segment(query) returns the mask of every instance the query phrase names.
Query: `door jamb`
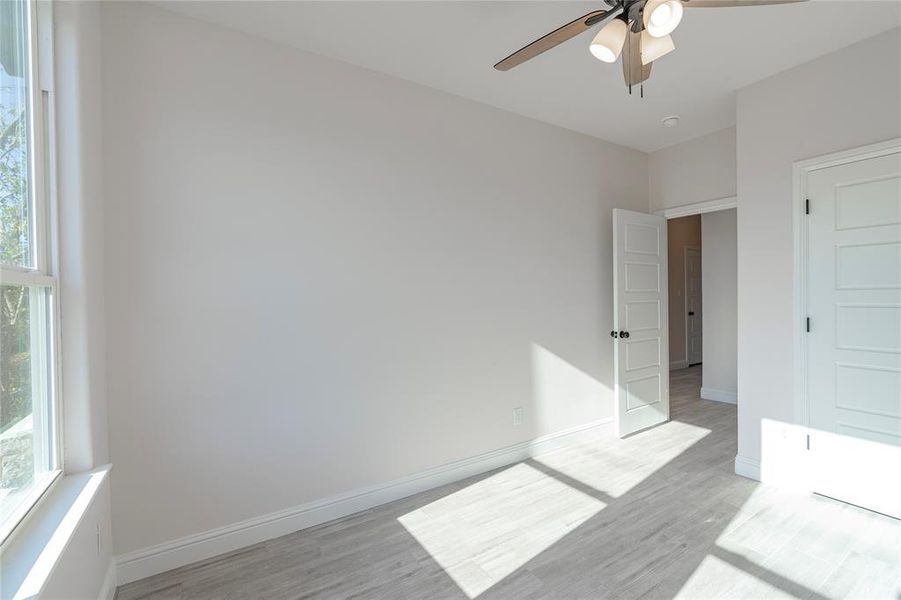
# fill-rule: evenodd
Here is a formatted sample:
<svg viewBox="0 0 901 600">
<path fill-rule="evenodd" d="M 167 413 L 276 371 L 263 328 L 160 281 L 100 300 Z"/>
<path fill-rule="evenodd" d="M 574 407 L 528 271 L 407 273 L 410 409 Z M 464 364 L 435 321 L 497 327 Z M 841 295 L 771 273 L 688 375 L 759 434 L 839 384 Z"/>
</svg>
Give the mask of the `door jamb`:
<svg viewBox="0 0 901 600">
<path fill-rule="evenodd" d="M 658 210 L 653 213 L 664 217 L 668 220 L 682 217 L 737 208 L 738 205 L 737 196 L 731 196 L 712 200 L 699 202 L 680 206 Z"/>
<path fill-rule="evenodd" d="M 808 349 L 806 333 L 807 303 L 808 222 L 806 217 L 807 183 L 808 176 L 815 171 L 901 152 L 901 138 L 894 138 L 881 142 L 794 162 L 792 167 L 793 187 L 793 199 L 792 206 L 794 267 L 793 288 L 794 298 L 793 315 L 794 400 L 795 423 L 805 428 L 809 427 L 809 400 L 807 396 L 807 357 Z"/>
</svg>

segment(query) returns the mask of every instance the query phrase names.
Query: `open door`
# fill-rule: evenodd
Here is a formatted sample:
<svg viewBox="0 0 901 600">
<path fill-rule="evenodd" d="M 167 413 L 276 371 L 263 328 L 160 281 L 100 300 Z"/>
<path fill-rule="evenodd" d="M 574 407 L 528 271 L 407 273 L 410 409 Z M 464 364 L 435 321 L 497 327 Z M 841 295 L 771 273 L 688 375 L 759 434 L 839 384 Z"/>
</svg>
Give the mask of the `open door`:
<svg viewBox="0 0 901 600">
<path fill-rule="evenodd" d="M 614 248 L 614 330 L 611 335 L 614 344 L 615 416 L 617 435 L 621 437 L 669 420 L 667 230 L 665 217 L 619 209 L 613 209 Z"/>
</svg>

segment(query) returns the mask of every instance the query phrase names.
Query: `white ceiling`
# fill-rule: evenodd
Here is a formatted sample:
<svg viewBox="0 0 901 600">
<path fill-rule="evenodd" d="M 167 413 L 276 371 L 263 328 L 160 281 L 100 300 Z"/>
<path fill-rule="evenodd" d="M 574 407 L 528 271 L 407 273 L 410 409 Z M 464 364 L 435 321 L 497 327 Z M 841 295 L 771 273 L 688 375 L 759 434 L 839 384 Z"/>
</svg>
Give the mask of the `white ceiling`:
<svg viewBox="0 0 901 600">
<path fill-rule="evenodd" d="M 819 0 L 801 4 L 761 7 L 689 9 L 674 36 L 677 50 L 656 62 L 643 99 L 624 88 L 621 66 L 601 63 L 588 54 L 588 45 L 594 33 L 588 32 L 506 73 L 493 70 L 493 64 L 521 46 L 567 22 L 604 5 L 600 2 L 540 1 L 318 1 L 269 2 L 259 1 L 194 1 L 158 2 L 168 9 L 421 84 L 630 147 L 648 152 L 735 124 L 734 90 L 901 24 L 901 1 Z M 674 114 L 682 116 L 679 128 L 663 129 L 661 118 Z"/>
</svg>

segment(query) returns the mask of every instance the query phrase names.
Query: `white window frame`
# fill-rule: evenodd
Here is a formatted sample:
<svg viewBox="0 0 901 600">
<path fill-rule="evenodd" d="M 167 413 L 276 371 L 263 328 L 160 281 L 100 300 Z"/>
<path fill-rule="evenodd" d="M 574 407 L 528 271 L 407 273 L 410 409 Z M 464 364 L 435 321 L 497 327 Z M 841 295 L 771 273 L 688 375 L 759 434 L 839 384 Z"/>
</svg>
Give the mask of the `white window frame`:
<svg viewBox="0 0 901 600">
<path fill-rule="evenodd" d="M 48 438 L 42 441 L 51 469 L 40 476 L 16 509 L 0 525 L 0 548 L 5 547 L 23 523 L 59 479 L 63 471 L 62 410 L 60 383 L 60 354 L 59 325 L 60 306 L 58 294 L 58 245 L 56 175 L 52 7 L 52 2 L 27 0 L 27 24 L 29 35 L 29 123 L 31 150 L 30 157 L 30 213 L 32 268 L 0 264 L 0 281 L 7 284 L 41 287 L 50 289 L 49 322 L 41 321 L 39 327 L 49 326 L 50 331 L 42 333 L 50 347 L 47 359 L 36 360 L 32 356 L 32 373 L 43 372 L 41 379 L 46 378 L 49 412 L 43 411 L 44 406 L 33 407 L 34 431 L 38 432 L 39 420 L 49 418 Z"/>
</svg>

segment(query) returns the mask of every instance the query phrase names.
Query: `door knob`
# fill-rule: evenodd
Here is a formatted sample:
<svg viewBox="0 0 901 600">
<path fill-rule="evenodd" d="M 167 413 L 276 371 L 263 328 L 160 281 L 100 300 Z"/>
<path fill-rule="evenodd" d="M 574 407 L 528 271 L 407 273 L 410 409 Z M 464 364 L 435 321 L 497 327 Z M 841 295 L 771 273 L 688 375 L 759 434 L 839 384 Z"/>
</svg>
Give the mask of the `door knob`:
<svg viewBox="0 0 901 600">
<path fill-rule="evenodd" d="M 694 311 L 689 311 L 688 314 L 689 316 L 693 316 L 695 315 Z"/>
<path fill-rule="evenodd" d="M 619 333 L 619 337 L 622 338 L 629 338 L 629 332 L 625 331 L 620 331 Z"/>
<path fill-rule="evenodd" d="M 618 337 L 618 333 L 615 331 L 611 331 L 610 334 L 612 338 L 616 338 Z"/>
</svg>

